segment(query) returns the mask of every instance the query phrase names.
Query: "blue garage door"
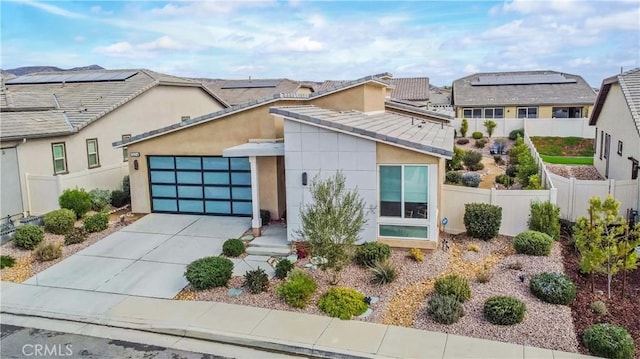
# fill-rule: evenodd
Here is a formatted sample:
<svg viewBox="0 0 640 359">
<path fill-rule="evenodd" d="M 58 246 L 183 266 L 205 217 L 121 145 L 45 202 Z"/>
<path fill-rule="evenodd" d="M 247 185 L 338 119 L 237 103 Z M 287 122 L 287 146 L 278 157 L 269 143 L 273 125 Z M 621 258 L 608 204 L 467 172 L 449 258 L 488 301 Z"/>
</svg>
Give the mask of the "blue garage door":
<svg viewBox="0 0 640 359">
<path fill-rule="evenodd" d="M 188 156 L 148 156 L 152 212 L 169 213 L 202 214 L 236 216 L 251 216 L 252 212 L 251 193 L 251 177 L 249 161 L 247 157 L 236 158 Z"/>
</svg>

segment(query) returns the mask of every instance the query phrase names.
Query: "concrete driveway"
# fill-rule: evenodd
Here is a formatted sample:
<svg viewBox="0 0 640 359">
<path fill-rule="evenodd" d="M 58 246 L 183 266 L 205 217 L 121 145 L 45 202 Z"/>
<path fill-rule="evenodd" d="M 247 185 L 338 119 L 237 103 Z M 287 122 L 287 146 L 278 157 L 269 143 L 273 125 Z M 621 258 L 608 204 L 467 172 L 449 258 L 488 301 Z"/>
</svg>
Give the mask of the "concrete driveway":
<svg viewBox="0 0 640 359">
<path fill-rule="evenodd" d="M 223 242 L 229 238 L 238 238 L 251 226 L 250 218 L 162 214 L 150 214 L 25 281 L 25 284 L 142 296 L 162 298 L 172 298 L 188 284 L 183 275 L 187 264 L 201 257 L 220 255 Z"/>
</svg>

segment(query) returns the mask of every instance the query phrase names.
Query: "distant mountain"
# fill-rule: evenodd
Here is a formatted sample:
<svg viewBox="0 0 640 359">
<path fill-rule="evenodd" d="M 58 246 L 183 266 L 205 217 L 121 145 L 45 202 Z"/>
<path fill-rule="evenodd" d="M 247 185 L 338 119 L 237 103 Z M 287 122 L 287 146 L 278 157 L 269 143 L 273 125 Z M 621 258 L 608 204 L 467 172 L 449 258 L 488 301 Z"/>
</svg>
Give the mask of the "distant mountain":
<svg viewBox="0 0 640 359">
<path fill-rule="evenodd" d="M 16 68 L 12 69 L 2 70 L 3 79 L 7 73 L 16 76 L 21 76 L 33 73 L 40 72 L 63 71 L 68 71 L 91 70 L 103 70 L 104 68 L 98 65 L 91 65 L 87 66 L 81 67 L 76 67 L 68 69 L 63 69 L 53 66 L 29 66 Z"/>
</svg>

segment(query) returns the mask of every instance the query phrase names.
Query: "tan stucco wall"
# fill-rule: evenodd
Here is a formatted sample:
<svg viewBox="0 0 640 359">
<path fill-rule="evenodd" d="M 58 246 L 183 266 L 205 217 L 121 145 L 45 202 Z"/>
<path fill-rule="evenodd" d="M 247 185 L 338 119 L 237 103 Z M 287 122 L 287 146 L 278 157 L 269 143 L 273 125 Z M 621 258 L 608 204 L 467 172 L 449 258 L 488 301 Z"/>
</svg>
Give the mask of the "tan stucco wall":
<svg viewBox="0 0 640 359">
<path fill-rule="evenodd" d="M 310 100 L 309 104 L 338 111 L 347 111 L 354 110 L 366 112 L 376 111 L 380 111 L 384 110 L 384 105 L 386 94 L 386 87 L 377 84 L 367 83 L 366 84 Z"/>
</svg>

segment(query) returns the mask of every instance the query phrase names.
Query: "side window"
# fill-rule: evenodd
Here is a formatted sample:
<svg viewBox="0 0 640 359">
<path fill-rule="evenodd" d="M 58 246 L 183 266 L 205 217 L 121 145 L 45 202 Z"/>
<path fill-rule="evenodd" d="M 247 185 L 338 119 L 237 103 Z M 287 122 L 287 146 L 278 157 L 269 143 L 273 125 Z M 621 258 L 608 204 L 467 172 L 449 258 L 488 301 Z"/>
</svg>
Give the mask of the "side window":
<svg viewBox="0 0 640 359">
<path fill-rule="evenodd" d="M 53 162 L 54 174 L 62 174 L 68 172 L 67 167 L 66 153 L 65 142 L 59 143 L 52 143 L 52 152 Z"/>
<path fill-rule="evenodd" d="M 128 156 L 129 158 L 128 152 L 128 148 L 129 147 L 125 146 L 122 148 L 123 154 L 123 162 L 128 162 Z M 129 134 L 124 134 L 126 135 L 122 135 L 122 141 L 127 141 L 131 139 L 131 135 Z"/>
<path fill-rule="evenodd" d="M 95 138 L 86 140 L 87 154 L 88 167 L 91 168 L 99 167 L 100 166 L 98 149 L 98 140 Z"/>
</svg>

